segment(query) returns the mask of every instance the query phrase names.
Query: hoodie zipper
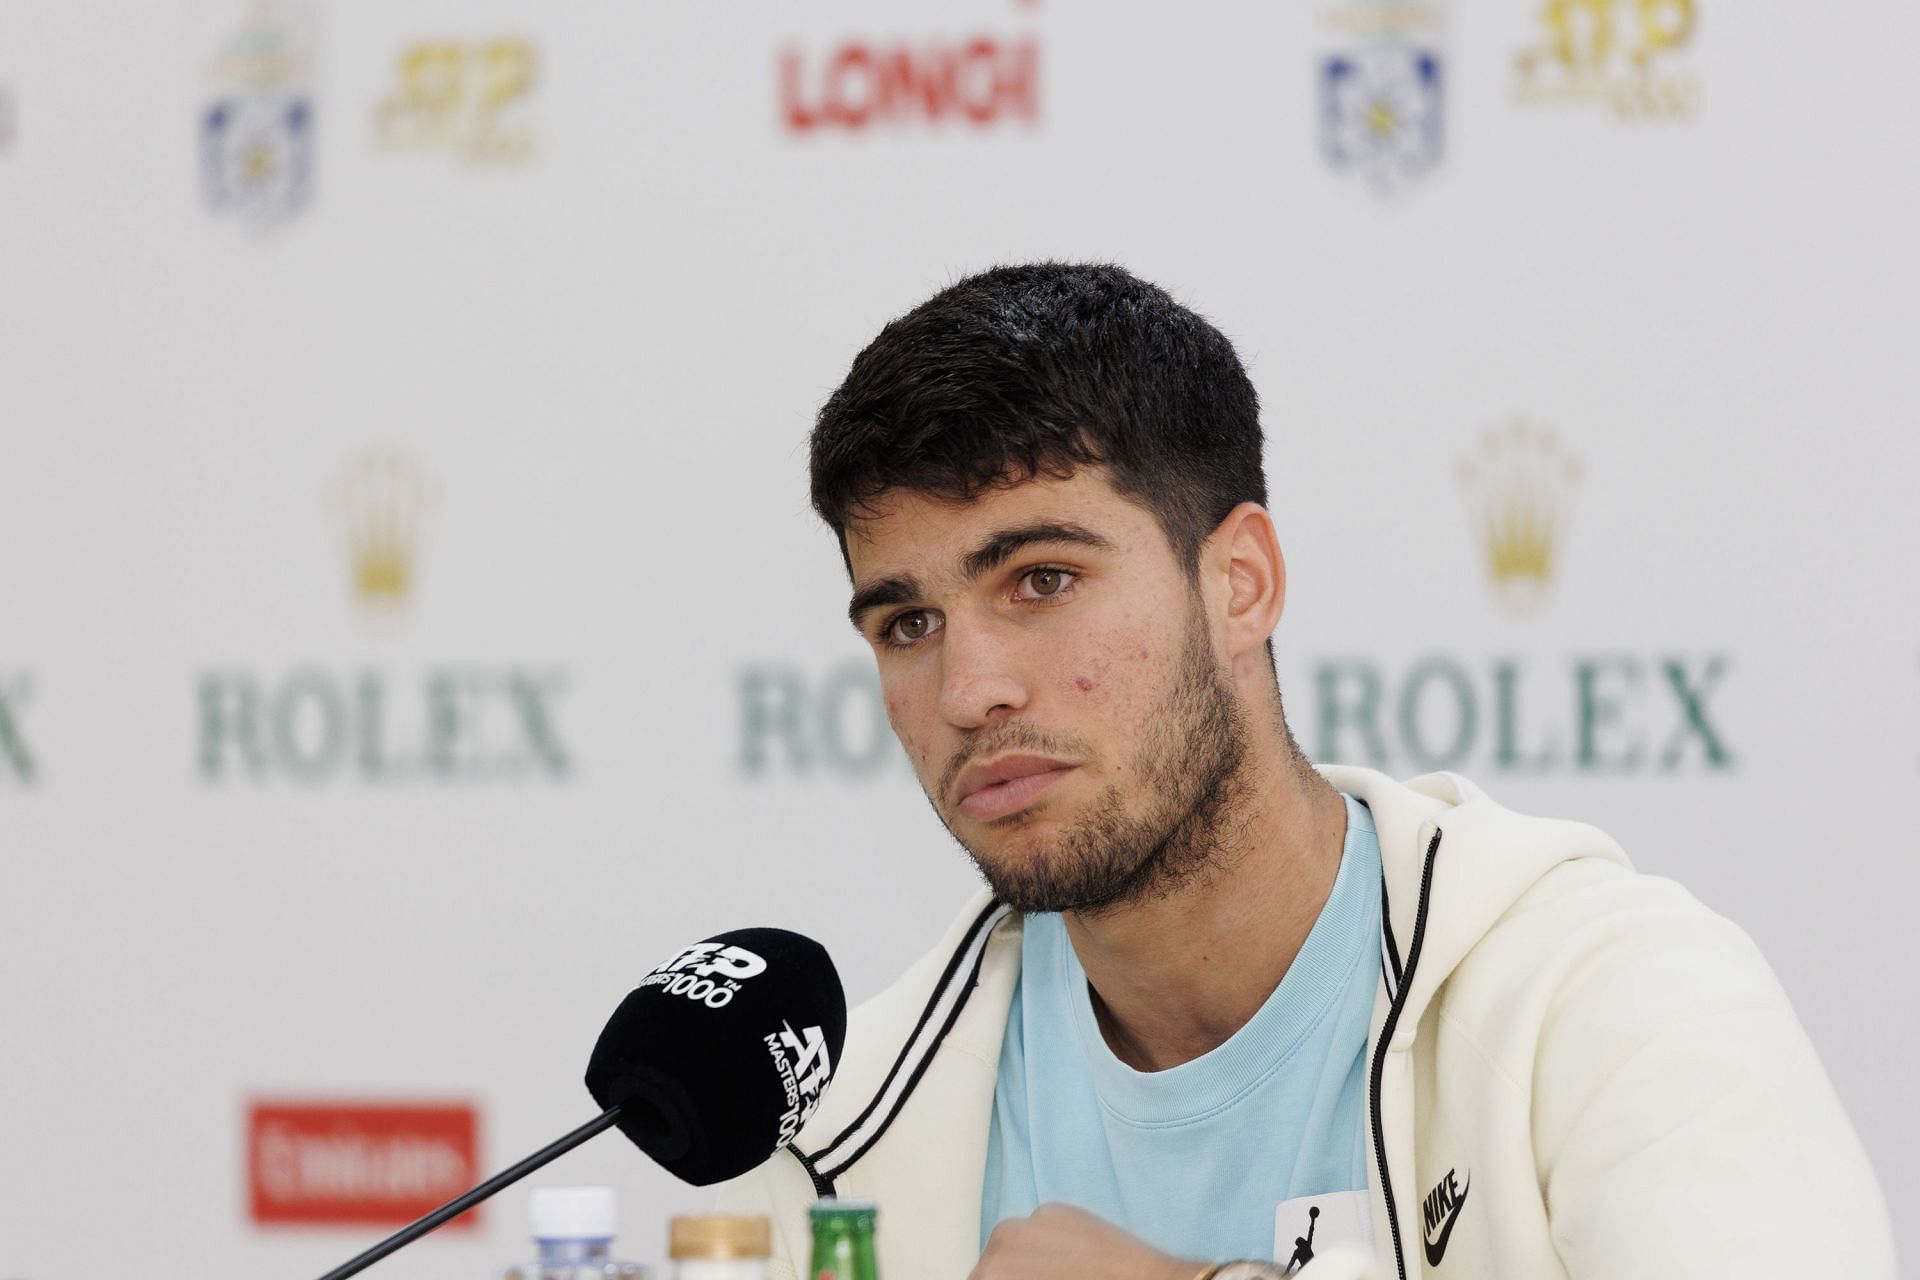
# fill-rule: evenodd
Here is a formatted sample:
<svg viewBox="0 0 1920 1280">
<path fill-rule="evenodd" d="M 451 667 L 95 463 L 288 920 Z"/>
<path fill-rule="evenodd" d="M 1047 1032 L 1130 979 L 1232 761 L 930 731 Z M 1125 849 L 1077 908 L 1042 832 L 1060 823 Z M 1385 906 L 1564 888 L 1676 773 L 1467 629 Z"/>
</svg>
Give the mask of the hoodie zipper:
<svg viewBox="0 0 1920 1280">
<path fill-rule="evenodd" d="M 1442 832 L 1436 829 L 1426 852 L 1414 928 L 1397 993 L 1391 1005 L 1376 1046 L 1371 1072 L 1370 1107 L 1374 1151 L 1393 1244 L 1399 1280 L 1406 1280 L 1407 1273 L 1393 1192 L 1388 1170 L 1381 1120 L 1381 1090 L 1385 1057 L 1412 984 L 1421 953 L 1427 921 L 1432 880 Z"/>
<path fill-rule="evenodd" d="M 836 1194 L 835 1186 L 832 1180 L 823 1176 L 817 1169 L 812 1159 L 795 1146 L 789 1145 L 787 1149 L 801 1165 L 811 1181 L 816 1197 L 820 1199 L 833 1198 Z"/>
</svg>

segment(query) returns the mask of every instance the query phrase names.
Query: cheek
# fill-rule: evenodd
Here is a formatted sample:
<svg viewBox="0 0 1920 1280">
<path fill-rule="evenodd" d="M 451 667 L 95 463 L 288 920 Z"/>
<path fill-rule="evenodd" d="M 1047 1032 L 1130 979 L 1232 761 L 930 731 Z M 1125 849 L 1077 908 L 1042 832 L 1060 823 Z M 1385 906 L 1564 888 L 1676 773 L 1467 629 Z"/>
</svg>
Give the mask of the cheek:
<svg viewBox="0 0 1920 1280">
<path fill-rule="evenodd" d="M 1154 664 L 1151 657 L 1155 647 L 1151 640 L 1136 634 L 1113 636 L 1099 643 L 1079 647 L 1070 653 L 1061 669 L 1065 688 L 1078 704 L 1124 704 L 1150 686 Z"/>
<path fill-rule="evenodd" d="M 1113 683 L 1111 661 L 1102 654 L 1083 653 L 1074 655 L 1074 659 L 1065 666 L 1068 687 L 1079 701 L 1086 701 L 1090 694 L 1093 701 L 1103 701 L 1111 695 Z"/>
<path fill-rule="evenodd" d="M 917 768 L 923 768 L 931 760 L 931 748 L 915 719 L 917 701 L 909 691 L 895 688 L 886 690 L 884 697 L 886 714 L 896 736 Z"/>
</svg>

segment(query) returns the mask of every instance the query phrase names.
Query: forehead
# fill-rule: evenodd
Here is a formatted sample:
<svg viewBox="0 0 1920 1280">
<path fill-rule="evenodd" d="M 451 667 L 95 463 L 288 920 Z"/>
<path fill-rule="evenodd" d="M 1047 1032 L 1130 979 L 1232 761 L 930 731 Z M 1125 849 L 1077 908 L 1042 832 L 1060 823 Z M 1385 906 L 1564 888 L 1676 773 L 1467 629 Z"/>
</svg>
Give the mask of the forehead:
<svg viewBox="0 0 1920 1280">
<path fill-rule="evenodd" d="M 869 504 L 872 515 L 849 524 L 846 533 L 848 559 L 855 582 L 902 574 L 930 575 L 953 570 L 966 555 L 999 530 L 1042 521 L 1069 523 L 1097 532 L 1123 554 L 1162 539 L 1157 522 L 1142 506 L 1118 493 L 1098 469 L 1084 467 L 1065 479 L 1042 475 L 1007 488 L 991 490 L 970 501 L 956 502 L 905 490 L 889 490 Z"/>
</svg>

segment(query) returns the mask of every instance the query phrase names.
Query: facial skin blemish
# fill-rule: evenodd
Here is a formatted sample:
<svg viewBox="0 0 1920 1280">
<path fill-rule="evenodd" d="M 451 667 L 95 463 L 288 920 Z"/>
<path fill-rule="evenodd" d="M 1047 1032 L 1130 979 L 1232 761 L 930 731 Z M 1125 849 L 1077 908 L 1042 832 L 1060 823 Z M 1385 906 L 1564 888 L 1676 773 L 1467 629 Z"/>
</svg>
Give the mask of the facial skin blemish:
<svg viewBox="0 0 1920 1280">
<path fill-rule="evenodd" d="M 1085 676 L 1080 676 L 1075 678 L 1075 685 L 1078 690 L 1082 692 L 1087 692 L 1092 689 L 1093 683 L 1091 679 Z"/>
</svg>

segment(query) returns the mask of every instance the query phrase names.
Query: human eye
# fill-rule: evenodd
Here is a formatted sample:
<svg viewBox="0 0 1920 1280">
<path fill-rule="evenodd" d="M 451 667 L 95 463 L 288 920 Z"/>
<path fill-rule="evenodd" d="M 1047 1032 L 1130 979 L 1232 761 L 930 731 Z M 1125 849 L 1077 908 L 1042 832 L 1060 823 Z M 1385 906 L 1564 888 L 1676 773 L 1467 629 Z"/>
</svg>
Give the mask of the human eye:
<svg viewBox="0 0 1920 1280">
<path fill-rule="evenodd" d="M 1067 594 L 1079 576 L 1077 572 L 1054 566 L 1038 566 L 1024 571 L 1019 577 L 1014 599 L 1028 601 L 1045 601 L 1059 598 Z"/>
<path fill-rule="evenodd" d="M 906 648 L 916 644 L 938 630 L 942 624 L 938 615 L 928 610 L 916 609 L 902 612 L 891 617 L 883 625 L 880 631 L 880 644 L 890 648 Z"/>
</svg>

